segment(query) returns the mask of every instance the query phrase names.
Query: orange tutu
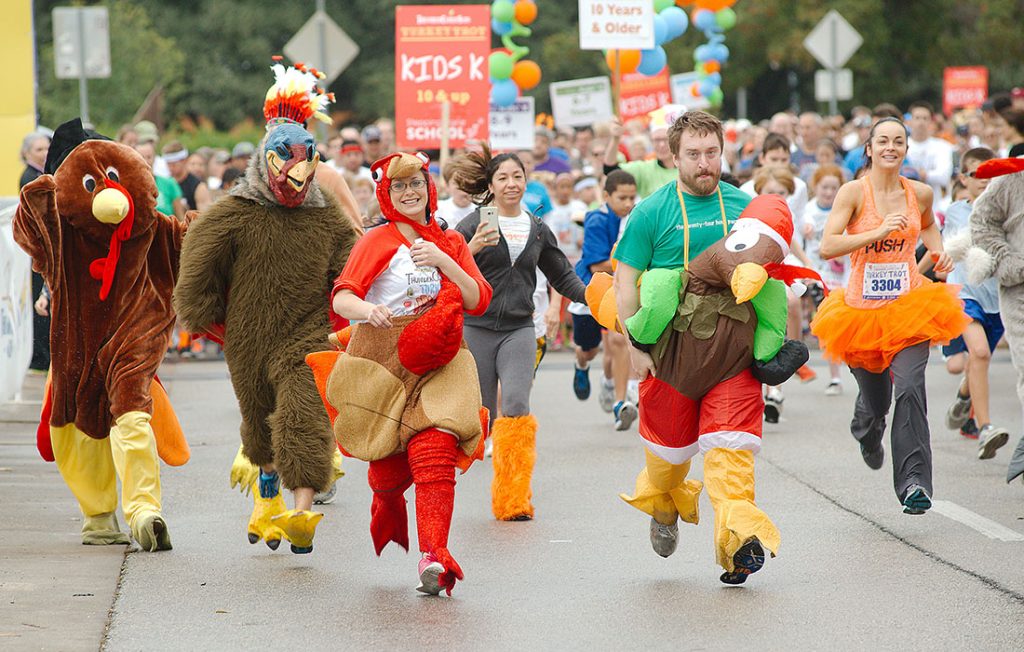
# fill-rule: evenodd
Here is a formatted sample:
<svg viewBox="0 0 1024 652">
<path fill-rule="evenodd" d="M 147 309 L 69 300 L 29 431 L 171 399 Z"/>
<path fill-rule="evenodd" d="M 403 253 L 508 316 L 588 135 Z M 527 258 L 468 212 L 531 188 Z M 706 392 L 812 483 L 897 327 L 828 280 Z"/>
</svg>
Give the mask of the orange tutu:
<svg viewBox="0 0 1024 652">
<path fill-rule="evenodd" d="M 846 305 L 844 289 L 833 290 L 821 304 L 811 324 L 811 331 L 817 338 L 826 358 L 875 373 L 880 373 L 889 367 L 894 356 L 905 348 L 927 341 L 933 344 L 945 344 L 963 333 L 970 320 L 964 311 L 964 305 L 957 295 L 961 286 L 942 283 L 926 282 L 898 299 L 876 309 L 860 309 Z"/>
</svg>

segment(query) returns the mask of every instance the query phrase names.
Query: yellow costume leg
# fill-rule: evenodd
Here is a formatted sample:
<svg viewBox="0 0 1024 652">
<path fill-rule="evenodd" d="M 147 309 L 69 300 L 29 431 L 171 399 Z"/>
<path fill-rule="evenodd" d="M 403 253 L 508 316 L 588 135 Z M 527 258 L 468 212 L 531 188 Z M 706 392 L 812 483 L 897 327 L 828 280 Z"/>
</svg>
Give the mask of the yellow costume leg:
<svg viewBox="0 0 1024 652">
<path fill-rule="evenodd" d="M 116 419 L 109 438 L 113 462 L 122 483 L 122 507 L 134 538 L 144 551 L 168 550 L 172 547 L 166 524 L 161 515 L 161 489 L 158 460 L 154 433 L 150 424 L 151 417 L 147 412 L 133 411 L 121 415 Z"/>
<path fill-rule="evenodd" d="M 749 574 L 761 569 L 764 558 L 763 545 L 774 557 L 780 544 L 780 534 L 768 516 L 755 505 L 753 452 L 720 448 L 713 448 L 705 453 L 704 466 L 704 479 L 715 514 L 715 542 L 717 562 L 726 570 L 722 577 L 722 582 L 738 584 L 743 582 Z"/>
<path fill-rule="evenodd" d="M 130 541 L 125 533 L 120 531 L 116 516 L 117 502 L 116 479 L 108 439 L 95 439 L 84 434 L 71 423 L 61 427 L 50 427 L 50 434 L 55 461 L 61 476 L 75 497 L 83 514 L 82 543 L 88 545 L 126 544 Z"/>
<path fill-rule="evenodd" d="M 650 515 L 658 522 L 665 525 L 676 524 L 677 517 L 688 523 L 697 524 L 699 519 L 698 503 L 702 485 L 701 481 L 685 479 L 692 463 L 688 460 L 680 465 L 674 465 L 660 458 L 649 450 L 645 449 L 647 465 L 637 478 L 634 496 L 619 494 L 622 499 L 636 508 Z"/>
<path fill-rule="evenodd" d="M 250 485 L 254 502 L 253 510 L 248 525 L 248 539 L 251 544 L 257 543 L 260 539 L 264 540 L 269 548 L 276 551 L 284 534 L 278 526 L 272 523 L 271 519 L 286 512 L 287 508 L 280 490 L 273 498 L 262 498 L 259 489 L 259 482 L 258 478 Z"/>
<path fill-rule="evenodd" d="M 233 461 L 230 472 L 230 485 L 233 490 L 237 486 L 241 492 L 248 493 L 257 481 L 261 470 L 251 462 L 243 453 L 243 447 L 241 443 Z"/>
<path fill-rule="evenodd" d="M 296 554 L 306 554 L 312 552 L 316 527 L 323 517 L 324 513 L 292 509 L 270 518 L 272 525 L 280 528 L 291 544 L 291 551 Z"/>
</svg>

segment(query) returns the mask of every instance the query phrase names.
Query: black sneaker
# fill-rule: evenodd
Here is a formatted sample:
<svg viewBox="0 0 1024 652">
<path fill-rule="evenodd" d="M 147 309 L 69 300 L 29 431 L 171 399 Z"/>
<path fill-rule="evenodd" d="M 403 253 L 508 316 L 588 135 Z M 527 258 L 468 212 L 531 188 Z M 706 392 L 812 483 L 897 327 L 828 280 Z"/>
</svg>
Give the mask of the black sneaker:
<svg viewBox="0 0 1024 652">
<path fill-rule="evenodd" d="M 923 514 L 933 506 L 930 498 L 924 488 L 917 485 L 912 485 L 908 488 L 906 496 L 903 501 L 904 509 L 904 513 L 912 515 L 919 515 Z"/>
<path fill-rule="evenodd" d="M 720 577 L 721 582 L 732 585 L 743 584 L 749 575 L 757 572 L 763 567 L 765 559 L 764 549 L 757 538 L 753 537 L 746 543 L 733 555 L 734 571 L 726 571 Z"/>
<path fill-rule="evenodd" d="M 874 470 L 879 470 L 883 466 L 885 454 L 884 453 L 884 447 L 880 442 L 875 449 L 869 449 L 861 442 L 860 447 L 862 456 L 868 467 Z"/>
<path fill-rule="evenodd" d="M 964 423 L 959 432 L 964 438 L 973 439 L 978 439 L 979 435 L 979 430 L 973 416 Z"/>
</svg>

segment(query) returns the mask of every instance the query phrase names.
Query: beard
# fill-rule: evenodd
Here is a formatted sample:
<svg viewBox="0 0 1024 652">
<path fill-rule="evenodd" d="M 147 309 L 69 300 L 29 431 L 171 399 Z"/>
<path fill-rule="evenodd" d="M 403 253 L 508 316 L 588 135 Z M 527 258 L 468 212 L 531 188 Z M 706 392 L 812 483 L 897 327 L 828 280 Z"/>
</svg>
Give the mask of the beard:
<svg viewBox="0 0 1024 652">
<path fill-rule="evenodd" d="M 714 192 L 719 183 L 721 174 L 720 170 L 716 171 L 708 170 L 702 177 L 700 173 L 683 173 L 681 170 L 679 176 L 680 180 L 689 193 L 698 196 L 704 196 L 709 195 Z"/>
</svg>

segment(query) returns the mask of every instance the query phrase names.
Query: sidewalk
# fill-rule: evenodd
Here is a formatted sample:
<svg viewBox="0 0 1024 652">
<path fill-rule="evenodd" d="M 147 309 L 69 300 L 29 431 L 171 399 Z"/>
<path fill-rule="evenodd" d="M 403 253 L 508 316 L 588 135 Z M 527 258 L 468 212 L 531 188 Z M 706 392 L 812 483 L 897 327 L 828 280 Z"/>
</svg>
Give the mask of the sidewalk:
<svg viewBox="0 0 1024 652">
<path fill-rule="evenodd" d="M 54 464 L 45 462 L 36 451 L 35 438 L 45 377 L 30 374 L 25 380 L 20 401 L 0 405 L 0 650 L 98 650 L 101 644 L 127 546 L 83 546 L 80 542 L 81 515 L 74 499 L 60 477 Z"/>
</svg>

